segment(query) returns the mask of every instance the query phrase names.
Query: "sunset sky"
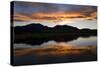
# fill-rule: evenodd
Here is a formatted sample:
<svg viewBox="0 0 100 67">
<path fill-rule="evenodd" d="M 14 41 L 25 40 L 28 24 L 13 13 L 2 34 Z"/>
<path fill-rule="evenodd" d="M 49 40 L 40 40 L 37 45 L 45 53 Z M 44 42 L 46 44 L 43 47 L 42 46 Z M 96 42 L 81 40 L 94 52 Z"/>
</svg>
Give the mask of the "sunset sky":
<svg viewBox="0 0 100 67">
<path fill-rule="evenodd" d="M 97 7 L 95 6 L 76 5 L 62 4 L 46 3 L 29 2 L 28 2 L 14 2 L 14 13 L 13 18 L 14 22 L 14 26 L 21 26 L 33 23 L 39 23 L 46 26 L 51 27 L 53 27 L 57 25 L 68 25 L 76 27 L 80 29 L 83 28 L 97 29 Z"/>
</svg>

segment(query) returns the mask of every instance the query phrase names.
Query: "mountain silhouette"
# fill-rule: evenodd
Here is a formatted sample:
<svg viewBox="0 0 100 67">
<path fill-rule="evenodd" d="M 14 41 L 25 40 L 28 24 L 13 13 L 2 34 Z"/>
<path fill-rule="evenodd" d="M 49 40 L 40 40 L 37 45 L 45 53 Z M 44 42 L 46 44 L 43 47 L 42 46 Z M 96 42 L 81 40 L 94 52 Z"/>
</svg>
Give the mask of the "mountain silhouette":
<svg viewBox="0 0 100 67">
<path fill-rule="evenodd" d="M 78 29 L 78 28 L 66 25 L 58 25 L 54 27 L 50 27 L 44 26 L 40 24 L 28 24 L 30 25 L 22 26 L 11 27 L 12 29 L 11 33 L 12 32 L 13 32 L 14 38 L 14 42 L 17 43 L 22 43 L 37 44 L 41 44 L 43 42 L 51 40 L 60 41 L 58 42 L 63 41 L 67 41 L 65 42 L 73 40 L 79 37 L 83 37 L 96 36 L 97 35 L 97 31 L 95 28 L 94 30 L 88 29 L 84 28 L 86 29 Z"/>
</svg>

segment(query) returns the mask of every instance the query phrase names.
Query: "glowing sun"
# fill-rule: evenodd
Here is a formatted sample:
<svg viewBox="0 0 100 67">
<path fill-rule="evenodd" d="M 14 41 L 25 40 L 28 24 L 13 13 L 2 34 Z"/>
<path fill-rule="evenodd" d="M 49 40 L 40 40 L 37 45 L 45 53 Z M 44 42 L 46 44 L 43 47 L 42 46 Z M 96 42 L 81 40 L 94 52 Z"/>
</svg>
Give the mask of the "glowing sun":
<svg viewBox="0 0 100 67">
<path fill-rule="evenodd" d="M 69 20 L 65 20 L 63 21 L 58 23 L 58 25 L 64 25 L 68 23 L 73 23 L 75 21 Z"/>
</svg>

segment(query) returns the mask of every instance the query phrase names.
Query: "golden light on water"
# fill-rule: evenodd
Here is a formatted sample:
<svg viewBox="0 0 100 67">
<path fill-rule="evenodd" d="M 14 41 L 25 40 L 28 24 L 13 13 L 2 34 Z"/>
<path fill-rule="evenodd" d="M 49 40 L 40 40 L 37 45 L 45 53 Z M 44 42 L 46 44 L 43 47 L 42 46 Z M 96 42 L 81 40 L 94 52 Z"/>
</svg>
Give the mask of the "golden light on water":
<svg viewBox="0 0 100 67">
<path fill-rule="evenodd" d="M 50 45 L 52 46 L 49 45 L 43 48 L 38 47 L 40 48 L 28 48 L 16 49 L 14 50 L 15 56 L 29 55 L 43 56 L 46 55 L 57 56 L 58 55 L 59 56 L 72 54 L 77 55 L 90 52 L 92 52 L 97 48 L 94 46 L 83 46 L 77 47 L 79 46 L 73 46 L 69 44 L 65 45 L 64 43 L 60 43 L 60 46 L 59 44 L 57 45 Z M 62 45 L 61 46 L 61 44 L 62 44 Z"/>
</svg>

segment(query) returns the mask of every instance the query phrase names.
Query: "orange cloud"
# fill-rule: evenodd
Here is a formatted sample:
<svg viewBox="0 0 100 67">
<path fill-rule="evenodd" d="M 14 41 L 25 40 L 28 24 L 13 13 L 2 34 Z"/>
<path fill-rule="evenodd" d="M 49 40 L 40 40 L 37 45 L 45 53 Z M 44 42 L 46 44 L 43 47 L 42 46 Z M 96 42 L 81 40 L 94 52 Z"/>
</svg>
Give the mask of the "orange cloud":
<svg viewBox="0 0 100 67">
<path fill-rule="evenodd" d="M 96 16 L 96 12 L 89 13 L 91 14 L 89 16 L 84 14 L 83 12 L 64 12 L 66 13 L 62 12 L 57 12 L 51 13 L 47 13 L 37 12 L 39 13 L 34 13 L 31 15 L 19 14 L 15 14 L 14 16 L 14 20 L 17 21 L 31 21 L 29 20 L 34 21 L 39 21 L 43 22 L 41 21 L 54 22 L 58 22 L 63 21 L 69 19 L 81 18 L 86 19 L 92 19 L 90 20 L 95 19 L 96 19 L 97 15 Z"/>
<path fill-rule="evenodd" d="M 32 15 L 33 20 L 42 20 L 55 21 L 62 21 L 68 19 L 80 18 L 84 18 L 85 16 L 79 13 L 73 13 L 75 12 L 71 13 L 61 13 L 58 12 L 54 13 L 37 13 Z"/>
<path fill-rule="evenodd" d="M 28 16 L 20 14 L 15 14 L 13 20 L 18 21 L 28 21 L 32 19 Z"/>
<path fill-rule="evenodd" d="M 97 12 L 93 12 L 92 14 L 91 12 L 91 17 L 95 19 L 97 18 Z"/>
</svg>

